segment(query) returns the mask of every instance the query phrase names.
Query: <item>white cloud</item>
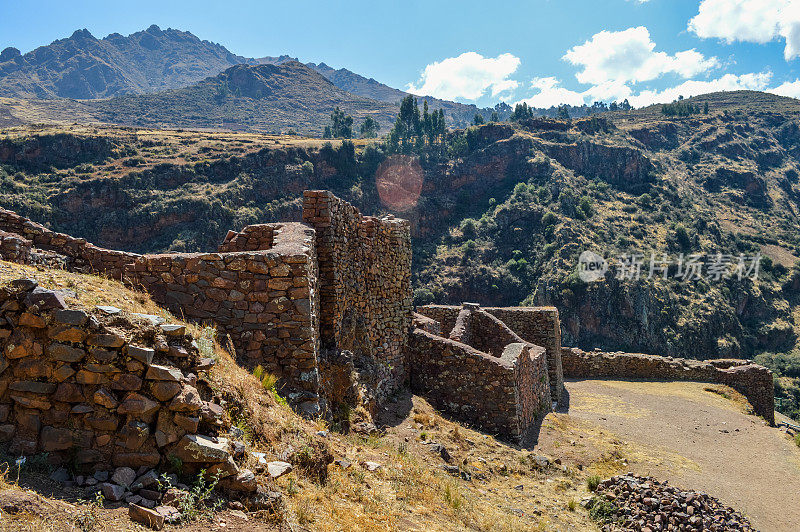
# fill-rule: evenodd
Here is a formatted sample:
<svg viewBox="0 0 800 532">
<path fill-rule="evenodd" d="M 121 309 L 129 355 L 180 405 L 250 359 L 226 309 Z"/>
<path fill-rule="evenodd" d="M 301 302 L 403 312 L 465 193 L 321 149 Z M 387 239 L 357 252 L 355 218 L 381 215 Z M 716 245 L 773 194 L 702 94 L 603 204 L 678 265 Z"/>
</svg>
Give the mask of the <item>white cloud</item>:
<svg viewBox="0 0 800 532">
<path fill-rule="evenodd" d="M 584 68 L 575 75 L 579 82 L 596 85 L 608 82 L 640 82 L 655 79 L 666 73 L 674 73 L 686 78 L 708 70 L 718 65 L 717 58 L 708 58 L 694 49 L 678 52 L 673 55 L 663 52 L 654 51 L 655 46 L 646 27 L 640 26 L 617 32 L 609 31 L 601 31 L 581 45 L 576 46 L 567 51 L 563 58 L 572 64 Z"/>
<path fill-rule="evenodd" d="M 740 75 L 726 74 L 714 80 L 690 80 L 669 88 L 660 91 L 656 90 L 645 90 L 629 98 L 630 103 L 635 107 L 641 107 L 657 103 L 667 103 L 675 100 L 680 96 L 689 97 L 713 92 L 741 90 L 758 90 L 763 91 L 767 88 L 772 76 L 770 72 L 752 73 Z"/>
<path fill-rule="evenodd" d="M 547 108 L 564 104 L 578 106 L 584 104 L 590 105 L 596 101 L 621 101 L 627 98 L 633 107 L 642 107 L 657 103 L 666 103 L 676 100 L 680 96 L 689 97 L 713 92 L 741 90 L 759 90 L 787 96 L 800 97 L 800 80 L 785 83 L 772 89 L 768 89 L 772 76 L 772 72 L 762 72 L 739 75 L 727 74 L 712 80 L 688 80 L 675 86 L 660 90 L 643 90 L 635 94 L 628 85 L 621 83 L 607 83 L 593 86 L 584 91 L 574 91 L 561 86 L 559 80 L 553 77 L 533 79 L 532 87 L 539 92 L 516 103 L 526 102 L 530 106 Z"/>
<path fill-rule="evenodd" d="M 800 79 L 790 82 L 785 82 L 775 88 L 769 89 L 766 91 L 774 94 L 796 98 L 800 98 Z"/>
<path fill-rule="evenodd" d="M 596 101 L 621 101 L 631 95 L 631 90 L 626 84 L 615 82 L 609 82 L 594 86 L 584 91 L 574 91 L 560 86 L 560 81 L 553 77 L 532 79 L 531 87 L 539 91 L 532 96 L 514 103 L 526 103 L 530 106 L 542 108 L 547 108 L 564 104 L 579 106 L 585 104 L 590 104 Z"/>
<path fill-rule="evenodd" d="M 495 58 L 485 57 L 475 52 L 465 52 L 460 55 L 427 65 L 417 83 L 408 85 L 407 90 L 412 93 L 452 100 L 456 99 L 475 100 L 489 93 L 493 97 L 503 92 L 516 89 L 519 82 L 507 78 L 516 71 L 520 64 L 520 59 L 509 53 L 500 54 Z"/>
<path fill-rule="evenodd" d="M 689 21 L 688 29 L 702 38 L 716 38 L 723 39 L 730 43 L 737 41 L 753 42 L 762 44 L 777 39 L 785 39 L 784 57 L 787 61 L 800 56 L 800 0 L 702 0 L 699 6 L 698 14 Z"/>
</svg>

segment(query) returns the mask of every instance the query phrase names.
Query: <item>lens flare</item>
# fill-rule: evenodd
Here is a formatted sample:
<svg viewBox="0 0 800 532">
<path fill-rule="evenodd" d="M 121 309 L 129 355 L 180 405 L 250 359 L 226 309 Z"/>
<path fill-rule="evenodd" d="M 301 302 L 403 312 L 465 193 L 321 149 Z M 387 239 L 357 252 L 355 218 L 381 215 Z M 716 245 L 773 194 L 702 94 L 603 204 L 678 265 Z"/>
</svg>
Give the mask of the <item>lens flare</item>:
<svg viewBox="0 0 800 532">
<path fill-rule="evenodd" d="M 416 206 L 420 196 L 423 184 L 423 171 L 417 158 L 405 155 L 392 155 L 383 162 L 377 170 L 375 175 L 376 185 L 382 204 L 391 210 L 401 212 L 408 211 Z"/>
</svg>

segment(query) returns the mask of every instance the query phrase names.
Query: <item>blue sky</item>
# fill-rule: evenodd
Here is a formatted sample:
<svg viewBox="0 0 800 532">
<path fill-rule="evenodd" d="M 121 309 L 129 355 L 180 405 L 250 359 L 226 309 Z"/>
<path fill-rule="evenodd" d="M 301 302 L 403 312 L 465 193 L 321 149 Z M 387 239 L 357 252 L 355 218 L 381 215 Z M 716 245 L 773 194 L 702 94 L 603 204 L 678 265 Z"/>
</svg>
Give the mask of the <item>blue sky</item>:
<svg viewBox="0 0 800 532">
<path fill-rule="evenodd" d="M 190 31 L 201 38 L 220 43 L 236 54 L 253 57 L 289 54 L 304 61 L 325 62 L 334 67 L 344 67 L 398 88 L 481 105 L 523 101 L 539 106 L 629 98 L 635 106 L 722 89 L 752 88 L 800 98 L 800 0 L 532 0 L 516 2 L 457 1 L 328 1 L 210 2 L 204 1 L 70 2 L 41 0 L 36 3 L 0 0 L 0 49 L 14 45 L 24 53 L 85 27 L 99 38 L 113 32 L 128 34 L 155 24 Z"/>
</svg>

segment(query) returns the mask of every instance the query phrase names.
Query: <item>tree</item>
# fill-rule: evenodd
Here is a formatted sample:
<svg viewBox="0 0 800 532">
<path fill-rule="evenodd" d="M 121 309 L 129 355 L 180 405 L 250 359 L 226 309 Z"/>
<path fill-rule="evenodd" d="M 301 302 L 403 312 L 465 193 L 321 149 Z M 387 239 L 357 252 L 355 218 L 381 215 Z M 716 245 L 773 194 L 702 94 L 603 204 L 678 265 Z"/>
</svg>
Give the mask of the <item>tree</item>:
<svg viewBox="0 0 800 532">
<path fill-rule="evenodd" d="M 613 101 L 609 106 L 609 110 L 611 111 L 615 111 L 619 110 L 619 106 L 616 101 Z"/>
<path fill-rule="evenodd" d="M 325 126 L 323 136 L 324 139 L 328 139 L 332 138 L 332 131 L 330 126 Z"/>
<path fill-rule="evenodd" d="M 480 113 L 476 113 L 473 119 L 473 124 L 477 126 L 481 125 L 485 123 L 484 118 Z"/>
<path fill-rule="evenodd" d="M 707 100 L 704 104 L 703 111 L 703 113 L 707 115 L 709 112 L 709 104 Z"/>
<path fill-rule="evenodd" d="M 490 122 L 499 122 L 499 116 L 497 112 L 498 111 L 493 111 L 491 115 Z"/>
<path fill-rule="evenodd" d="M 379 124 L 373 118 L 368 116 L 360 126 L 360 133 L 362 138 L 373 138 L 377 137 L 378 132 L 380 128 Z"/>
<path fill-rule="evenodd" d="M 352 116 L 345 115 L 345 113 L 337 106 L 331 116 L 331 120 L 332 124 L 330 133 L 333 138 L 352 138 L 353 134 L 352 130 L 353 120 Z M 326 138 L 331 138 L 331 137 L 323 137 Z"/>
<path fill-rule="evenodd" d="M 524 102 L 520 104 L 516 104 L 513 112 L 510 117 L 510 121 L 518 121 L 526 119 L 533 118 L 533 108 L 528 107 L 527 103 Z"/>
<path fill-rule="evenodd" d="M 429 113 L 427 100 L 423 100 L 423 113 L 420 113 L 418 102 L 412 94 L 402 100 L 400 104 L 400 111 L 392 128 L 387 136 L 387 151 L 397 153 L 420 153 L 434 149 L 443 149 L 444 142 L 447 129 L 444 112 L 441 108 Z"/>
<path fill-rule="evenodd" d="M 566 105 L 562 105 L 558 107 L 557 114 L 557 118 L 560 119 L 569 120 L 570 116 L 568 108 Z"/>
<path fill-rule="evenodd" d="M 632 108 L 627 98 L 620 104 L 620 110 L 625 111 L 630 111 Z"/>
</svg>

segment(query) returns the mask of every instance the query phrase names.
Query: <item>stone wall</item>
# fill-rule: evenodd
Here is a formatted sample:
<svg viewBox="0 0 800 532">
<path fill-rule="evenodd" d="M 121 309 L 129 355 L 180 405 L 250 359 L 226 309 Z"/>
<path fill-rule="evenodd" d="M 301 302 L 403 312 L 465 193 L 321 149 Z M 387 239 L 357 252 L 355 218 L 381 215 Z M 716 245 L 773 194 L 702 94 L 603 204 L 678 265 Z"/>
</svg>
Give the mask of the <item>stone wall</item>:
<svg viewBox="0 0 800 532">
<path fill-rule="evenodd" d="M 241 232 L 229 231 L 217 250 L 221 252 L 252 251 L 265 250 L 272 248 L 274 244 L 274 235 L 281 230 L 284 224 L 258 224 L 245 227 Z"/>
<path fill-rule="evenodd" d="M 480 307 L 485 311 L 499 319 L 523 340 L 545 348 L 546 352 L 550 385 L 553 401 L 560 402 L 563 388 L 563 375 L 561 357 L 561 334 L 558 310 L 554 307 Z M 451 331 L 461 307 L 448 305 L 426 305 L 416 308 L 417 313 L 435 320 L 440 323 L 443 331 Z"/>
<path fill-rule="evenodd" d="M 632 379 L 694 381 L 724 384 L 738 391 L 749 400 L 756 414 L 767 420 L 770 424 L 774 424 L 774 391 L 772 374 L 767 368 L 746 360 L 724 359 L 702 361 L 642 354 L 615 352 L 585 352 L 575 348 L 563 348 L 562 353 L 562 360 L 564 375 L 571 378 L 628 378 Z"/>
<path fill-rule="evenodd" d="M 300 223 L 286 223 L 246 227 L 241 233 L 230 234 L 220 249 L 250 249 L 220 253 L 147 255 L 138 257 L 125 271 L 125 282 L 145 288 L 158 303 L 168 308 L 175 314 L 200 323 L 214 324 L 221 333 L 230 336 L 239 359 L 251 368 L 259 364 L 279 378 L 280 391 L 305 413 L 314 414 L 319 412 L 318 337 L 317 265 L 314 243 L 314 230 Z"/>
<path fill-rule="evenodd" d="M 40 224 L 31 221 L 8 210 L 0 209 L 0 230 L 19 235 L 30 241 L 37 248 L 54 252 L 64 256 L 69 260 L 67 266 L 71 270 L 89 273 L 100 273 L 118 280 L 122 278 L 124 267 L 134 261 L 139 255 L 131 253 L 100 248 L 79 238 L 75 238 L 65 234 L 53 232 Z"/>
<path fill-rule="evenodd" d="M 306 191 L 304 195 L 303 220 L 315 228 L 319 267 L 320 307 L 320 338 L 323 351 L 352 351 L 356 367 L 369 368 L 373 381 L 371 393 L 379 400 L 407 382 L 409 369 L 405 358 L 405 347 L 412 319 L 410 222 L 389 216 L 380 218 L 362 216 L 356 208 L 326 191 Z"/>
<path fill-rule="evenodd" d="M 352 351 L 350 359 L 369 382 L 370 395 L 379 400 L 408 381 L 408 370 L 404 350 L 411 321 L 411 250 L 409 222 L 392 218 L 362 217 L 357 209 L 326 191 L 308 191 L 304 198 L 304 220 L 313 227 L 297 223 L 276 223 L 251 225 L 238 232 L 230 231 L 216 253 L 141 255 L 103 249 L 79 239 L 52 231 L 10 211 L 0 210 L 0 230 L 10 234 L 0 237 L 0 248 L 7 259 L 28 263 L 19 246 L 35 248 L 37 261 L 76 271 L 98 273 L 127 282 L 151 293 L 154 300 L 187 319 L 216 326 L 221 333 L 230 336 L 239 360 L 251 367 L 259 364 L 280 378 L 279 384 L 292 403 L 311 415 L 320 412 L 319 344 L 323 343 L 327 350 Z"/>
<path fill-rule="evenodd" d="M 418 328 L 410 334 L 408 350 L 412 370 L 410 383 L 413 391 L 423 396 L 435 407 L 468 424 L 510 440 L 519 441 L 540 416 L 550 410 L 544 348 L 526 343 L 509 343 L 498 358 L 463 343 L 436 335 Z"/>
<path fill-rule="evenodd" d="M 411 385 L 414 391 L 425 397 L 438 408 L 449 413 L 458 419 L 512 440 L 521 441 L 539 418 L 551 409 L 551 397 L 545 349 L 523 340 L 500 320 L 473 303 L 465 303 L 459 310 L 453 323 L 451 312 L 446 314 L 448 321 L 444 324 L 420 314 L 414 316 L 415 329 L 411 334 L 408 351 L 411 367 Z M 451 325 L 450 332 L 441 335 Z"/>
<path fill-rule="evenodd" d="M 100 307 L 90 310 L 67 305 L 64 293 L 39 288 L 33 280 L 21 279 L 0 290 L 0 440 L 14 456 L 47 453 L 50 462 L 70 464 L 82 471 L 106 470 L 115 467 L 152 467 L 167 463 L 171 456 L 179 458 L 186 467 L 204 467 L 226 476 L 239 472 L 225 438 L 214 439 L 229 425 L 222 408 L 211 395 L 202 397 L 196 384 L 203 371 L 213 364 L 212 360 L 203 358 L 183 325 L 156 324 L 146 316 L 129 314 L 113 307 Z"/>
<path fill-rule="evenodd" d="M 4 260 L 26 264 L 30 262 L 30 254 L 32 245 L 30 241 L 17 234 L 0 231 L 0 258 Z"/>
</svg>

